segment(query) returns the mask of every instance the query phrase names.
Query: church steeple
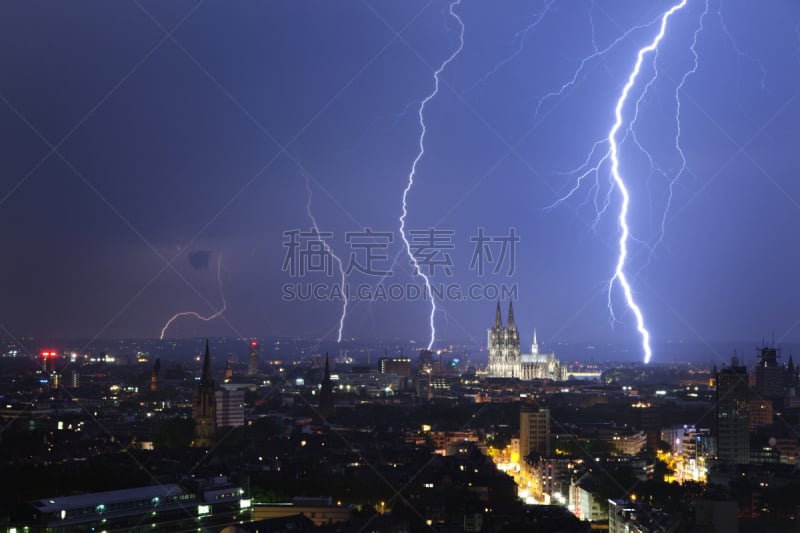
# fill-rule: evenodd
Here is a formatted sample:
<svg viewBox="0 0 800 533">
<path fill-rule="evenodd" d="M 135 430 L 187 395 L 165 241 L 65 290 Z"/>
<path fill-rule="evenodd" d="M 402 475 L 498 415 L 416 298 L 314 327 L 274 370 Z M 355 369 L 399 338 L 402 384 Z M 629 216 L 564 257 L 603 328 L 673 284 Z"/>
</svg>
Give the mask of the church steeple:
<svg viewBox="0 0 800 533">
<path fill-rule="evenodd" d="M 157 358 L 151 375 L 151 379 L 150 390 L 153 392 L 157 391 L 159 387 L 160 377 L 160 369 L 161 367 L 160 362 L 160 358 Z"/>
<path fill-rule="evenodd" d="M 515 322 L 513 303 L 509 302 L 507 324 L 503 327 L 501 310 L 499 300 L 496 306 L 494 326 L 488 330 L 487 343 L 489 362 L 489 377 L 518 378 L 522 375 L 521 366 L 520 334 Z"/>
<path fill-rule="evenodd" d="M 211 371 L 211 366 L 209 344 L 207 339 L 202 373 L 198 389 L 194 392 L 193 397 L 192 415 L 195 422 L 195 433 L 193 446 L 200 447 L 209 447 L 213 444 L 214 436 L 216 432 L 216 414 L 215 383 Z"/>
<path fill-rule="evenodd" d="M 328 355 L 326 352 L 325 366 L 324 373 L 320 388 L 319 401 L 319 413 L 322 417 L 323 421 L 334 414 L 335 410 L 333 392 Z"/>
<path fill-rule="evenodd" d="M 499 329 L 503 329 L 501 312 L 499 300 L 498 300 L 496 308 L 496 312 L 495 319 L 494 328 Z"/>
<path fill-rule="evenodd" d="M 538 346 L 536 329 L 534 328 L 533 337 L 532 350 L 532 354 L 537 356 L 538 352 Z"/>
<path fill-rule="evenodd" d="M 211 373 L 210 354 L 209 347 L 209 343 L 208 339 L 206 340 L 205 353 L 203 367 L 200 383 L 200 387 L 214 387 L 214 381 Z"/>
</svg>

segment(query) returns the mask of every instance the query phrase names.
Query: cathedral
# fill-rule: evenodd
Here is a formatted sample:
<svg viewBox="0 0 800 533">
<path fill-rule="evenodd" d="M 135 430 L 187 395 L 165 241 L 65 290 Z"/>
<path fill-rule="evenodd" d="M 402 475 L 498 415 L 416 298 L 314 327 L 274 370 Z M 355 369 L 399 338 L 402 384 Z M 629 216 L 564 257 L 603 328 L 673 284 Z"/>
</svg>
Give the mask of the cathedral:
<svg viewBox="0 0 800 533">
<path fill-rule="evenodd" d="M 524 381 L 539 379 L 546 379 L 556 381 L 566 380 L 566 367 L 557 360 L 554 353 L 539 353 L 535 329 L 530 354 L 522 354 L 519 333 L 515 323 L 512 303 L 509 304 L 508 319 L 507 325 L 503 327 L 500 305 L 498 301 L 493 328 L 488 329 L 488 355 L 489 359 L 488 376 L 492 378 L 517 378 Z"/>
</svg>

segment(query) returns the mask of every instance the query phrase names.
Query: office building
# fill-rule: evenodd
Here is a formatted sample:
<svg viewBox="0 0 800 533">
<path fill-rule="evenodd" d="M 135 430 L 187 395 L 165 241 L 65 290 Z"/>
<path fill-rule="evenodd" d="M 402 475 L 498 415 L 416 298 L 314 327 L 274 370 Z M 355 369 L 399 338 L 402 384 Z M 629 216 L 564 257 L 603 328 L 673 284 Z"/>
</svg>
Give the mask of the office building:
<svg viewBox="0 0 800 533">
<path fill-rule="evenodd" d="M 535 408 L 531 406 L 523 406 L 520 413 L 520 457 L 522 462 L 529 456 L 543 456 L 548 457 L 551 455 L 550 444 L 550 416 L 549 409 L 545 408 Z"/>
<path fill-rule="evenodd" d="M 730 366 L 719 371 L 716 378 L 717 388 L 717 438 L 718 458 L 727 461 L 746 464 L 750 461 L 749 408 L 750 392 L 746 367 L 739 365 L 738 357 L 734 356 Z"/>
</svg>

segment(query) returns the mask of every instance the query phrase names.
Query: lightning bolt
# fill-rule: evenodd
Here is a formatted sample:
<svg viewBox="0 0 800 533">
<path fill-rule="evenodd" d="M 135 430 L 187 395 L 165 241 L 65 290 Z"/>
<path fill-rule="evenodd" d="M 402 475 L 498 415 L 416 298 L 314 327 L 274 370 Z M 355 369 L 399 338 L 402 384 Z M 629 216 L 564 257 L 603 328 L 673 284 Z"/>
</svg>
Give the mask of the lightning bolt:
<svg viewBox="0 0 800 533">
<path fill-rule="evenodd" d="M 798 42 L 800 42 L 800 23 L 798 23 L 795 27 L 794 31 L 797 38 Z M 799 62 L 800 60 L 800 46 L 799 45 L 796 52 L 796 56 L 798 60 Z"/>
<path fill-rule="evenodd" d="M 602 49 L 598 49 L 594 40 L 594 35 L 592 36 L 593 42 L 594 52 L 581 60 L 578 67 L 574 72 L 573 77 L 556 90 L 549 92 L 539 99 L 534 114 L 534 119 L 538 118 L 544 104 L 551 99 L 560 97 L 577 84 L 579 78 L 589 64 L 596 58 L 604 56 L 634 32 L 640 29 L 646 28 L 655 23 L 655 20 L 645 24 L 637 25 L 627 30 L 606 47 Z"/>
<path fill-rule="evenodd" d="M 649 43 L 638 50 L 635 62 L 614 106 L 614 121 L 605 139 L 595 142 L 583 163 L 568 174 L 576 177 L 576 182 L 566 193 L 547 208 L 555 208 L 578 192 L 587 178 L 594 175 L 595 181 L 591 188 L 596 215 L 592 225 L 593 230 L 610 205 L 612 192 L 618 191 L 621 200 L 617 220 L 619 231 L 617 262 L 612 276 L 607 283 L 607 304 L 612 320 L 616 320 L 612 302 L 612 295 L 615 284 L 620 286 L 626 303 L 635 318 L 637 331 L 641 338 L 641 346 L 645 363 L 649 363 L 652 353 L 650 333 L 645 324 L 644 315 L 634 296 L 632 287 L 626 273 L 629 240 L 633 240 L 628 222 L 628 215 L 631 199 L 625 179 L 620 170 L 620 146 L 629 138 L 648 158 L 651 168 L 666 176 L 666 172 L 658 167 L 636 137 L 634 125 L 638 118 L 642 101 L 659 74 L 656 63 L 659 45 L 665 36 L 668 23 L 671 17 L 687 5 L 688 0 L 681 0 L 651 22 L 631 28 L 602 50 L 594 44 L 594 52 L 582 60 L 572 78 L 558 89 L 547 94 L 539 100 L 536 110 L 537 117 L 546 100 L 562 95 L 575 84 L 589 61 L 608 52 L 635 30 L 649 27 L 660 21 L 658 31 Z M 678 180 L 687 169 L 686 159 L 680 144 L 681 132 L 680 118 L 681 106 L 680 95 L 690 75 L 697 71 L 698 59 L 696 48 L 698 34 L 703 30 L 703 20 L 709 10 L 707 0 L 690 48 L 694 62 L 676 85 L 675 91 L 677 130 L 673 141 L 680 160 L 679 169 L 668 182 L 668 196 L 655 246 L 661 242 L 674 188 Z M 632 116 L 623 131 L 623 111 L 628 104 L 631 91 L 637 83 L 645 58 L 652 54 L 653 75 L 645 84 L 634 104 Z M 600 197 L 599 173 L 604 166 L 609 166 L 609 186 L 604 198 Z M 625 134 L 619 140 L 620 130 Z M 652 255 L 654 247 L 648 246 Z"/>
<path fill-rule="evenodd" d="M 659 45 L 665 34 L 668 21 L 673 14 L 686 6 L 688 0 L 682 0 L 663 14 L 659 31 L 650 44 L 640 49 L 634 66 L 615 106 L 615 121 L 608 135 L 609 153 L 609 158 L 611 162 L 611 173 L 615 185 L 620 192 L 622 200 L 619 213 L 618 222 L 621 231 L 619 241 L 619 254 L 615 272 L 608 285 L 608 305 L 613 317 L 613 307 L 611 303 L 611 294 L 615 280 L 621 286 L 628 306 L 635 316 L 637 330 L 641 336 L 645 364 L 649 363 L 652 353 L 650 342 L 650 334 L 645 325 L 642 311 L 634 299 L 631 287 L 625 273 L 625 266 L 628 253 L 627 245 L 630 232 L 627 219 L 630 198 L 629 193 L 619 169 L 618 146 L 616 136 L 623 122 L 622 111 L 628 98 L 628 94 L 635 83 L 646 55 L 657 50 Z"/>
<path fill-rule="evenodd" d="M 343 329 L 346 318 L 348 306 L 348 298 L 345 292 L 346 277 L 343 263 L 340 257 L 336 255 L 328 244 L 323 238 L 319 237 L 318 240 L 323 245 L 325 252 L 331 256 L 337 263 L 341 278 L 340 281 L 340 286 L 343 304 L 338 325 L 337 343 L 341 343 L 343 333 Z M 305 188 L 308 194 L 306 206 L 306 211 L 312 225 L 314 231 L 318 237 L 320 232 L 316 219 L 311 208 L 313 193 L 310 184 L 310 179 L 308 175 L 305 176 Z"/>
<path fill-rule="evenodd" d="M 674 140 L 675 149 L 679 156 L 680 161 L 680 165 L 673 178 L 669 181 L 666 207 L 663 212 L 658 234 L 655 242 L 651 249 L 652 250 L 662 242 L 667 221 L 667 217 L 671 207 L 675 186 L 680 178 L 687 170 L 687 161 L 680 142 L 682 132 L 680 119 L 681 115 L 682 103 L 680 95 L 684 88 L 688 78 L 692 75 L 696 73 L 699 65 L 699 57 L 696 49 L 698 37 L 704 28 L 704 20 L 709 12 L 709 1 L 706 0 L 704 10 L 700 17 L 698 25 L 693 35 L 692 43 L 689 48 L 692 55 L 692 67 L 686 71 L 675 88 L 674 94 L 676 110 L 676 132 Z"/>
<path fill-rule="evenodd" d="M 514 36 L 513 41 L 515 45 L 513 52 L 508 56 L 498 63 L 490 70 L 463 92 L 468 92 L 473 90 L 479 85 L 486 82 L 489 78 L 496 74 L 502 67 L 511 62 L 521 53 L 524 48 L 525 42 L 529 34 L 538 26 L 548 13 L 556 0 L 546 0 L 545 4 L 542 8 L 541 12 L 535 15 L 533 21 L 523 29 L 517 32 Z"/>
<path fill-rule="evenodd" d="M 218 259 L 218 270 L 217 277 L 221 299 L 223 306 L 217 311 L 211 315 L 205 317 L 194 311 L 189 311 L 177 313 L 168 320 L 163 327 L 160 334 L 160 340 L 163 340 L 170 325 L 177 319 L 184 316 L 192 316 L 196 318 L 207 322 L 213 320 L 223 314 L 228 306 L 224 294 L 221 276 L 222 262 L 222 255 L 220 255 Z"/>
<path fill-rule="evenodd" d="M 407 184 L 402 194 L 402 213 L 399 219 L 399 226 L 400 234 L 405 246 L 406 252 L 413 267 L 413 274 L 421 277 L 424 281 L 426 293 L 431 303 L 431 309 L 429 317 L 431 336 L 426 349 L 431 350 L 436 338 L 435 322 L 436 304 L 432 291 L 429 278 L 421 270 L 417 260 L 411 251 L 411 247 L 405 232 L 406 219 L 408 215 L 407 197 L 414 184 L 414 178 L 418 164 L 425 152 L 424 142 L 427 130 L 424 118 L 425 107 L 439 92 L 440 75 L 450 62 L 456 58 L 464 46 L 464 33 L 465 27 L 463 21 L 454 10 L 455 6 L 460 5 L 461 0 L 456 0 L 449 5 L 449 13 L 457 22 L 459 26 L 459 44 L 456 50 L 442 62 L 438 69 L 434 71 L 434 90 L 421 101 L 418 110 L 419 123 L 421 130 L 418 145 L 418 153 L 413 161 Z"/>
<path fill-rule="evenodd" d="M 767 72 L 761 61 L 740 49 L 735 39 L 728 29 L 723 13 L 723 0 L 720 0 L 719 5 L 716 12 L 720 26 L 729 43 L 739 58 L 737 65 L 739 72 L 739 78 L 737 81 L 737 93 L 741 92 L 741 79 L 743 76 L 742 58 L 751 63 L 755 64 L 758 68 L 760 72 L 760 89 L 767 92 L 766 78 Z"/>
</svg>

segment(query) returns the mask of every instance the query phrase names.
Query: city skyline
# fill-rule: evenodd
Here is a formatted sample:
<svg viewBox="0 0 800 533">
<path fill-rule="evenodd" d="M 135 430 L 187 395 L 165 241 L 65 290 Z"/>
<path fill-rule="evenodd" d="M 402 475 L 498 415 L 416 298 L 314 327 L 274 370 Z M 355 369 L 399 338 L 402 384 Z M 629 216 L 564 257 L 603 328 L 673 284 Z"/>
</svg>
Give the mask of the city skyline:
<svg viewBox="0 0 800 533">
<path fill-rule="evenodd" d="M 482 345 L 495 303 L 513 301 L 525 346 L 535 326 L 544 345 L 583 341 L 632 346 L 639 342 L 634 320 L 616 290 L 611 292 L 618 322 L 610 324 L 605 287 L 615 267 L 617 190 L 608 189 L 604 171 L 597 185 L 548 210 L 576 184 L 578 169 L 613 124 L 613 106 L 639 48 L 654 38 L 657 17 L 673 4 L 512 2 L 501 7 L 471 2 L 292 4 L 223 7 L 211 4 L 142 2 L 116 8 L 84 3 L 43 14 L 36 6 L 9 3 L 0 9 L 7 50 L 0 58 L 9 73 L 0 84 L 4 165 L 0 203 L 0 231 L 8 259 L 0 264 L 7 289 L 0 312 L 3 337 L 156 338 L 172 315 L 194 312 L 171 323 L 166 338 L 298 336 L 336 340 L 340 324 L 344 338 L 428 338 L 429 303 L 404 254 L 399 227 L 402 197 L 420 140 L 419 106 L 434 89 L 434 73 L 440 65 L 438 92 L 425 104 L 425 150 L 408 193 L 408 230 L 436 289 L 438 339 L 467 339 Z M 638 104 L 637 130 L 621 145 L 622 167 L 631 182 L 631 285 L 657 346 L 669 342 L 756 341 L 772 333 L 778 345 L 800 342 L 796 237 L 792 231 L 800 190 L 793 176 L 800 164 L 790 142 L 800 110 L 797 88 L 800 7 L 786 3 L 761 10 L 745 2 L 690 2 L 670 21 L 657 57 L 659 77 Z M 680 140 L 686 162 L 668 208 L 669 181 L 681 168 L 677 150 L 676 94 L 680 94 Z M 341 276 L 330 252 L 338 253 L 347 272 L 348 318 L 341 324 Z M 330 233 L 325 249 L 314 248 L 313 229 Z M 603 207 L 607 193 L 611 204 L 593 227 L 595 203 Z M 635 143 L 650 150 L 652 165 Z M 696 49 L 698 70 L 690 72 Z"/>
</svg>

